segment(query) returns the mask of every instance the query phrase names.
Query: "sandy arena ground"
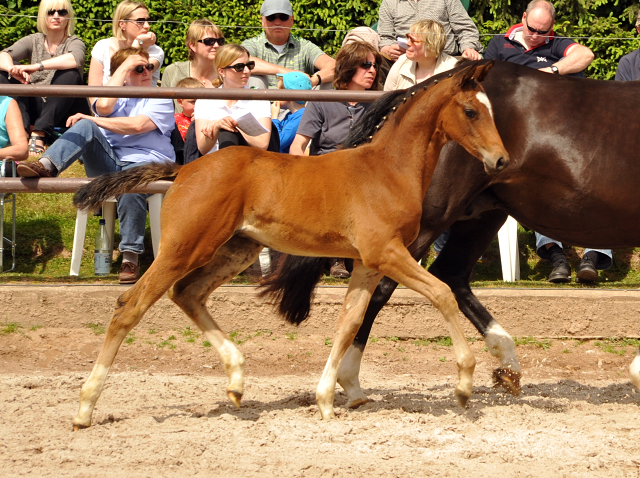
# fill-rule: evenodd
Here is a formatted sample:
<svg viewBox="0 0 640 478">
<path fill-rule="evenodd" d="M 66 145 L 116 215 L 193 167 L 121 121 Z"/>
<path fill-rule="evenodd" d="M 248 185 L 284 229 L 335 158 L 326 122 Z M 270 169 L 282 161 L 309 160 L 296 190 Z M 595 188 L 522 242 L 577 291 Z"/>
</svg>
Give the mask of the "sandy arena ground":
<svg viewBox="0 0 640 478">
<path fill-rule="evenodd" d="M 477 340 L 471 344 L 478 361 L 474 391 L 468 409 L 459 408 L 453 396 L 456 374 L 452 348 L 434 342 L 377 338 L 368 346 L 361 375 L 363 387 L 373 401 L 357 410 L 346 410 L 344 394 L 336 395 L 337 420 L 321 421 L 314 401 L 315 388 L 329 351 L 325 335 L 289 332 L 238 333 L 235 337 L 247 358 L 247 385 L 242 408 L 235 410 L 225 397 L 226 380 L 216 353 L 186 327 L 157 330 L 141 324 L 121 349 L 94 414 L 92 428 L 73 433 L 71 421 L 77 410 L 79 391 L 105 338 L 100 327 L 20 329 L 0 335 L 0 476 L 110 477 L 207 476 L 242 477 L 376 477 L 501 475 L 505 476 L 640 477 L 640 392 L 629 383 L 626 372 L 633 355 L 633 346 L 619 347 L 624 356 L 608 352 L 594 341 L 555 338 L 547 349 L 534 344 L 516 347 L 524 371 L 522 395 L 516 399 L 491 387 L 491 372 L 496 363 Z"/>
</svg>

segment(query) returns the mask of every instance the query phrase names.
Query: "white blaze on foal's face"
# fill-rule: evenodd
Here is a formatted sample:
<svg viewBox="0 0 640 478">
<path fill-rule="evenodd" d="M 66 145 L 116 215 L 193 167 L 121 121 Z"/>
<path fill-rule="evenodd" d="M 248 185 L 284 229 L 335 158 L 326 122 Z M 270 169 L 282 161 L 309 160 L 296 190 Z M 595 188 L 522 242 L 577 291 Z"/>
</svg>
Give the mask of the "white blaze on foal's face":
<svg viewBox="0 0 640 478">
<path fill-rule="evenodd" d="M 493 119 L 493 113 L 491 103 L 485 92 L 480 91 L 476 93 L 476 97 L 480 103 L 481 102 L 484 106 L 485 105 L 489 112 L 492 119 Z"/>
</svg>

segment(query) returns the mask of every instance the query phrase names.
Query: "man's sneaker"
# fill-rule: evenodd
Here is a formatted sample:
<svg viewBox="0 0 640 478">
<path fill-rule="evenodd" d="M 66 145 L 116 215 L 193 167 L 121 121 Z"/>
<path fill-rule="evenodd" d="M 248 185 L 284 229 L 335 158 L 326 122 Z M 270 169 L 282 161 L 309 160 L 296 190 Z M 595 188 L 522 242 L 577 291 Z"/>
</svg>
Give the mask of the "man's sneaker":
<svg viewBox="0 0 640 478">
<path fill-rule="evenodd" d="M 127 261 L 122 263 L 119 272 L 119 284 L 132 284 L 137 282 L 140 277 L 140 267 L 137 265 Z"/>
<path fill-rule="evenodd" d="M 589 251 L 588 253 L 584 255 L 580 264 L 577 269 L 577 273 L 576 276 L 579 281 L 585 283 L 592 283 L 597 281 L 598 277 L 598 273 L 596 268 L 597 258 L 597 252 L 593 251 Z"/>
<path fill-rule="evenodd" d="M 17 166 L 17 172 L 20 177 L 27 178 L 50 178 L 55 177 L 53 173 L 46 168 L 38 161 L 33 162 L 29 162 L 21 161 Z"/>
<path fill-rule="evenodd" d="M 553 268 L 548 278 L 548 281 L 554 283 L 563 283 L 570 282 L 571 278 L 571 270 L 567 259 L 563 252 L 560 252 L 552 254 L 551 259 Z"/>
<path fill-rule="evenodd" d="M 350 274 L 347 270 L 343 259 L 335 259 L 330 269 L 330 275 L 335 278 L 349 278 Z"/>
</svg>

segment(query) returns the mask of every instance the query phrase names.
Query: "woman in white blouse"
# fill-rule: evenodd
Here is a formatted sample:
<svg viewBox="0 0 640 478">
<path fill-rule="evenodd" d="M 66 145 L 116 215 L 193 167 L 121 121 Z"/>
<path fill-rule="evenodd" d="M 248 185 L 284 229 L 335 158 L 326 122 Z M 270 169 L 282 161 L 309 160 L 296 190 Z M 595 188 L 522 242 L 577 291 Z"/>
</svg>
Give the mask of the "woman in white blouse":
<svg viewBox="0 0 640 478">
<path fill-rule="evenodd" d="M 129 0 L 124 0 L 118 4 L 114 13 L 112 24 L 113 37 L 98 41 L 92 50 L 88 79 L 89 86 L 102 86 L 107 84 L 111 76 L 110 58 L 117 51 L 129 47 L 145 49 L 149 55 L 150 63 L 155 67 L 152 76 L 152 86 L 156 86 L 160 77 L 160 67 L 164 59 L 164 51 L 156 45 L 156 36 L 153 32 L 149 31 L 151 19 L 147 7 L 142 3 Z"/>
<path fill-rule="evenodd" d="M 272 127 L 270 102 L 263 100 L 209 100 L 199 99 L 196 103 L 194 112 L 197 146 L 201 154 L 206 154 L 231 145 L 246 145 L 260 148 L 266 150 L 269 145 Z M 218 49 L 215 59 L 215 66 L 219 77 L 213 85 L 222 88 L 246 88 L 252 71 L 255 67 L 255 62 L 251 61 L 249 52 L 242 46 L 235 44 L 226 44 Z M 249 135 L 238 126 L 237 118 L 249 113 L 265 128 L 266 132 L 255 136 Z"/>
<path fill-rule="evenodd" d="M 446 37 L 444 29 L 440 23 L 432 20 L 422 20 L 411 25 L 410 32 L 406 35 L 407 43 L 406 53 L 400 56 L 389 72 L 384 85 L 384 90 L 388 91 L 408 88 L 427 79 L 432 76 L 451 69 L 456 65 L 457 59 L 443 52 L 446 41 Z"/>
</svg>

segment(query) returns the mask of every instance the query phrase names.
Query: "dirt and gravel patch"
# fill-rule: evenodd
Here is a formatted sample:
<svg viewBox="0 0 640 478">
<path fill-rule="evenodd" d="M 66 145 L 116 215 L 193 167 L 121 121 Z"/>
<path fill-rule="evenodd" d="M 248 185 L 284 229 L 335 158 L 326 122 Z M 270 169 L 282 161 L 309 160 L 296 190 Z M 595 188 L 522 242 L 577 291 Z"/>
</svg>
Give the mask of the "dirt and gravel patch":
<svg viewBox="0 0 640 478">
<path fill-rule="evenodd" d="M 329 351 L 330 338 L 323 334 L 276 330 L 235 331 L 234 338 L 247 358 L 247 385 L 242 408 L 235 410 L 225 397 L 226 380 L 216 355 L 196 332 L 185 326 L 166 328 L 138 327 L 122 347 L 97 406 L 92 428 L 72 433 L 71 420 L 77 411 L 79 391 L 93 364 L 104 337 L 100 324 L 92 323 L 80 328 L 2 326 L 0 337 L 0 476 L 126 477 L 189 476 L 265 477 L 282 476 L 300 477 L 475 476 L 500 473 L 505 476 L 640 477 L 640 392 L 629 383 L 626 372 L 634 352 L 633 342 L 523 339 L 517 349 L 524 371 L 522 396 L 515 398 L 491 387 L 491 372 L 496 363 L 485 350 L 482 340 L 470 343 L 478 359 L 474 391 L 468 409 L 458 407 L 452 392 L 457 376 L 452 349 L 442 340 L 402 340 L 395 337 L 375 337 L 368 347 L 361 373 L 363 388 L 373 401 L 356 410 L 346 410 L 344 394 L 336 394 L 337 419 L 321 421 L 313 394 Z"/>
</svg>

